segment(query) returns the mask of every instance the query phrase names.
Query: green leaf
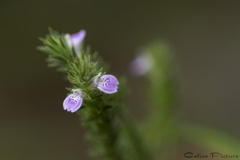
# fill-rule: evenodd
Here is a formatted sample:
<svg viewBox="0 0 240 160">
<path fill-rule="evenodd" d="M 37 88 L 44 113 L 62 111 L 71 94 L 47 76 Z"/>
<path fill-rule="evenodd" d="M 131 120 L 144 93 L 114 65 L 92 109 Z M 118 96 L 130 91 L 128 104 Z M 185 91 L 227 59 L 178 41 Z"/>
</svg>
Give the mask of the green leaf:
<svg viewBox="0 0 240 160">
<path fill-rule="evenodd" d="M 51 36 L 55 36 L 55 34 L 51 27 L 48 28 L 48 29 Z"/>
<path fill-rule="evenodd" d="M 74 75 L 70 70 L 66 69 L 66 71 L 70 76 L 74 77 Z"/>
<path fill-rule="evenodd" d="M 227 153 L 239 153 L 240 147 L 240 140 L 229 136 L 218 130 L 208 127 L 198 125 L 194 124 L 189 124 L 182 127 L 186 130 L 183 130 L 187 133 L 186 134 L 184 141 L 197 146 L 201 147 L 205 149 L 209 149 L 211 151 L 215 151 Z"/>
</svg>

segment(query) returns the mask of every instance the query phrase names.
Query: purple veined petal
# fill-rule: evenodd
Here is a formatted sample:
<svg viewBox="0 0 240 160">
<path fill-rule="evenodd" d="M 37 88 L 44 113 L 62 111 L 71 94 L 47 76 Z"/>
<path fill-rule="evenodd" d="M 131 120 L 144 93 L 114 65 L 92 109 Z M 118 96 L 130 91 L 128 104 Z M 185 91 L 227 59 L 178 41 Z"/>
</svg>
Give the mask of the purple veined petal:
<svg viewBox="0 0 240 160">
<path fill-rule="evenodd" d="M 153 60 L 152 59 L 152 58 L 150 54 L 146 52 L 140 54 L 138 54 L 134 60 L 130 63 L 129 68 L 130 73 L 135 76 L 139 76 L 143 75 L 149 71 L 152 67 Z"/>
<path fill-rule="evenodd" d="M 100 87 L 96 87 L 99 89 L 103 92 L 108 94 L 112 94 L 117 92 L 117 89 L 108 89 Z"/>
<path fill-rule="evenodd" d="M 115 76 L 111 75 L 104 75 L 100 77 L 97 84 L 97 88 L 101 90 L 103 92 L 108 94 L 112 94 L 117 92 L 118 86 L 116 86 L 120 84 L 119 83 Z"/>
<path fill-rule="evenodd" d="M 66 97 L 63 103 L 63 107 L 65 111 L 68 107 L 67 102 L 68 104 L 68 101 L 71 96 L 72 95 L 70 95 Z"/>
<path fill-rule="evenodd" d="M 82 103 L 82 97 L 79 95 L 72 94 L 68 96 L 67 96 L 63 103 L 63 107 L 65 111 L 66 109 L 69 113 L 70 110 L 72 113 L 76 111 L 81 107 Z"/>
</svg>

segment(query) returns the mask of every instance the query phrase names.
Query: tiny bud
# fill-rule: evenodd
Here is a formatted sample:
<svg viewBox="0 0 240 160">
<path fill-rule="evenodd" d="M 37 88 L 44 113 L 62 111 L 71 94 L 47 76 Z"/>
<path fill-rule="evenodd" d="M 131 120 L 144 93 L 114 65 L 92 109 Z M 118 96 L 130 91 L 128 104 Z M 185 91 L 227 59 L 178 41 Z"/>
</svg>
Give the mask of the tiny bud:
<svg viewBox="0 0 240 160">
<path fill-rule="evenodd" d="M 145 51 L 143 51 L 135 57 L 135 58 L 130 64 L 129 69 L 131 74 L 135 76 L 141 76 L 145 74 L 152 68 L 152 64 L 153 62 L 152 57 L 146 49 Z"/>
<path fill-rule="evenodd" d="M 77 33 L 75 33 L 71 35 L 70 34 L 66 34 L 65 37 L 66 40 L 69 47 L 71 48 L 73 44 L 76 53 L 77 53 L 78 56 L 80 56 L 80 47 L 81 43 L 84 39 L 86 35 L 86 31 L 85 30 L 81 30 Z"/>
</svg>

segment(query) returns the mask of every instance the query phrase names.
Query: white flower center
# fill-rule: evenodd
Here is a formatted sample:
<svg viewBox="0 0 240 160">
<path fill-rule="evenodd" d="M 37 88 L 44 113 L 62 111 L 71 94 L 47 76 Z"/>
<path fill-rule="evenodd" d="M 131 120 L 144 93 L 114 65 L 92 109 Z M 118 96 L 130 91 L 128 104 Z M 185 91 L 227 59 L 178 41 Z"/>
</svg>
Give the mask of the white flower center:
<svg viewBox="0 0 240 160">
<path fill-rule="evenodd" d="M 78 101 L 79 100 L 78 95 L 74 95 L 71 99 L 72 102 L 76 104 Z"/>
<path fill-rule="evenodd" d="M 101 80 L 100 84 L 104 86 L 107 86 L 109 82 L 110 81 L 106 79 L 108 78 L 105 78 L 101 79 Z"/>
</svg>

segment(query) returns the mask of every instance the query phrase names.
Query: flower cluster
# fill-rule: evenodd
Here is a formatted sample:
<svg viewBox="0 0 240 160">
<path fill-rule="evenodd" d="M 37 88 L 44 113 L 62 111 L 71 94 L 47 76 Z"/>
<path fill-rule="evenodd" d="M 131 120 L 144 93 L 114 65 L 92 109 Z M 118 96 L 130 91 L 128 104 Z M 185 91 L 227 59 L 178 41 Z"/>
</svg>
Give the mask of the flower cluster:
<svg viewBox="0 0 240 160">
<path fill-rule="evenodd" d="M 107 74 L 103 75 L 102 76 L 100 72 L 99 74 L 92 79 L 92 85 L 97 88 L 103 92 L 107 94 L 112 94 L 117 92 L 118 87 L 119 83 L 115 76 Z M 63 108 L 69 112 L 75 112 L 81 107 L 83 100 L 84 93 L 83 92 L 81 89 L 73 89 L 72 91 L 73 93 L 67 96 L 63 103 Z M 70 35 L 71 34 L 66 34 L 65 37 L 69 47 L 74 47 L 74 49 L 78 56 L 80 56 L 80 47 L 82 42 L 85 37 L 86 33 L 85 30 L 81 30 L 80 32 Z"/>
</svg>

